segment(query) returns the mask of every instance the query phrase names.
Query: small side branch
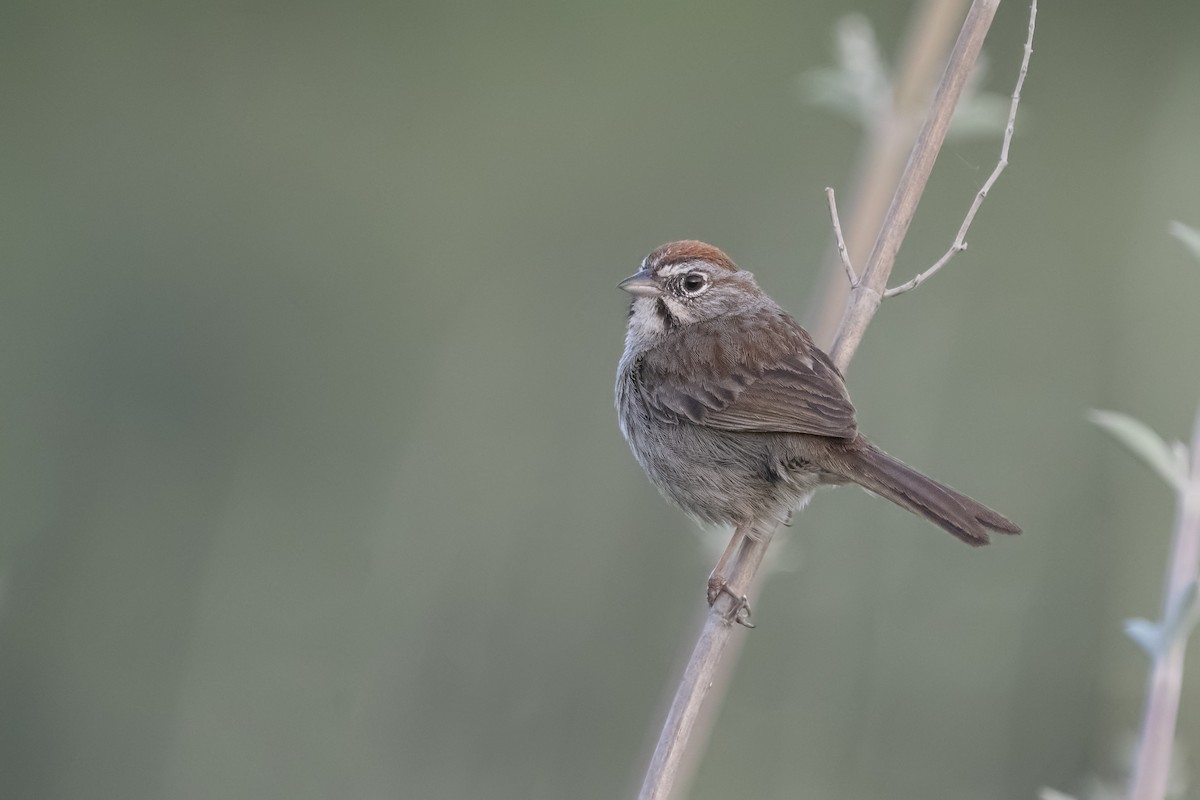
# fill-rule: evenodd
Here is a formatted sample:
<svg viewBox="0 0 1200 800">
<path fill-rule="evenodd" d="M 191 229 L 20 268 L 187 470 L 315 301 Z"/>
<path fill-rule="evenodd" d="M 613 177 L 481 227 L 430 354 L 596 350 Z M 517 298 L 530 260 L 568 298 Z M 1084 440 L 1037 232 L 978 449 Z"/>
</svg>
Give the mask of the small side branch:
<svg viewBox="0 0 1200 800">
<path fill-rule="evenodd" d="M 881 301 L 899 249 L 911 222 L 943 142 L 956 106 L 979 54 L 985 36 L 999 4 L 999 0 L 973 0 L 934 97 L 932 105 L 919 133 L 869 257 L 859 276 L 859 285 L 851 291 L 843 318 L 829 355 L 840 370 L 845 371 Z"/>
<path fill-rule="evenodd" d="M 996 167 L 978 192 L 963 221 L 951 247 L 936 263 L 907 282 L 884 291 L 884 297 L 893 297 L 914 289 L 943 268 L 955 255 L 967 249 L 966 236 L 980 207 L 994 184 L 1009 162 L 1009 154 L 1021 92 L 1028 70 L 1029 61 L 1031 56 L 1037 9 L 1037 1 L 1033 0 L 1031 4 L 1028 32 L 1018 78 L 1012 96 L 1000 156 Z"/>
<path fill-rule="evenodd" d="M 834 191 L 833 187 L 826 187 L 825 191 L 827 196 L 836 245 L 840 259 L 846 273 L 851 290 L 858 286 L 858 279 L 851 264 L 838 213 Z"/>
</svg>

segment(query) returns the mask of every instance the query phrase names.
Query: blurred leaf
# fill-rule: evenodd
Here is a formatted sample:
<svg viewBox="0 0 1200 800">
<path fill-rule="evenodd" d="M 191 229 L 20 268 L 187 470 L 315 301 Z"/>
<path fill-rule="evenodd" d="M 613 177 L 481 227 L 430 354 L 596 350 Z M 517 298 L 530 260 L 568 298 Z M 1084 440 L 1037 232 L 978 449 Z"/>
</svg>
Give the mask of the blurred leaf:
<svg viewBox="0 0 1200 800">
<path fill-rule="evenodd" d="M 860 13 L 840 18 L 834 35 L 838 65 L 831 67 L 819 67 L 800 76 L 800 88 L 806 102 L 825 107 L 849 118 L 865 128 L 878 124 L 892 102 L 892 80 L 869 20 Z M 1003 133 L 1008 117 L 1009 97 L 991 92 L 978 90 L 988 72 L 988 60 L 980 53 L 954 115 L 947 137 L 958 139 L 967 139 Z"/>
<path fill-rule="evenodd" d="M 835 38 L 837 66 L 817 68 L 806 73 L 801 77 L 803 93 L 807 102 L 832 109 L 854 120 L 864 127 L 868 127 L 878 120 L 891 102 L 891 80 L 883 60 L 870 21 L 862 14 L 852 14 L 841 18 L 836 25 Z"/>
<path fill-rule="evenodd" d="M 1071 795 L 1061 792 L 1049 787 L 1044 787 L 1039 790 L 1039 796 L 1040 800 L 1075 800 L 1075 798 Z"/>
<path fill-rule="evenodd" d="M 1181 638 L 1186 639 L 1197 622 L 1198 615 L 1197 602 L 1198 589 L 1196 581 L 1192 581 L 1185 589 L 1173 607 L 1169 616 L 1163 626 L 1163 633 L 1166 643 L 1172 643 Z"/>
<path fill-rule="evenodd" d="M 1177 221 L 1172 221 L 1169 226 L 1169 232 L 1182 242 L 1189 251 L 1200 262 L 1200 231 L 1185 224 Z"/>
<path fill-rule="evenodd" d="M 1163 650 L 1162 643 L 1163 639 L 1161 626 L 1143 618 L 1132 618 L 1125 621 L 1125 633 L 1152 659 L 1158 657 Z"/>
<path fill-rule="evenodd" d="M 884 60 L 869 20 L 861 14 L 851 14 L 839 19 L 835 30 L 836 66 L 816 68 L 801 75 L 801 89 L 806 102 L 833 110 L 867 128 L 877 124 L 887 112 L 892 100 L 892 77 Z M 1009 97 L 979 90 L 988 69 L 986 59 L 982 54 L 971 74 L 955 113 L 948 136 L 959 139 L 1002 134 L 1008 117 Z"/>
<path fill-rule="evenodd" d="M 1200 610 L 1197 603 L 1198 589 L 1197 584 L 1194 580 L 1186 588 L 1171 610 L 1167 619 L 1160 624 L 1140 618 L 1128 619 L 1125 624 L 1125 632 L 1132 639 L 1152 658 L 1162 657 L 1179 639 L 1186 639 L 1200 617 Z"/>
<path fill-rule="evenodd" d="M 989 61 L 985 52 L 980 54 L 968 77 L 947 134 L 949 140 L 959 140 L 989 136 L 1003 135 L 1009 114 L 1010 97 L 981 89 L 989 71 Z"/>
<path fill-rule="evenodd" d="M 1187 479 L 1186 450 L 1179 442 L 1169 446 L 1150 428 L 1136 418 L 1117 412 L 1098 410 L 1090 410 L 1087 416 L 1091 422 L 1104 430 L 1160 475 L 1177 491 L 1183 490 Z"/>
<path fill-rule="evenodd" d="M 1003 135 L 1008 115 L 1010 99 L 1002 95 L 988 92 L 966 97 L 961 101 L 956 109 L 948 135 L 950 139 L 964 139 L 995 135 Z"/>
<path fill-rule="evenodd" d="M 1187 475 L 1189 472 L 1189 454 L 1188 447 L 1181 441 L 1176 440 L 1170 444 L 1172 455 L 1176 460 L 1181 471 Z"/>
</svg>

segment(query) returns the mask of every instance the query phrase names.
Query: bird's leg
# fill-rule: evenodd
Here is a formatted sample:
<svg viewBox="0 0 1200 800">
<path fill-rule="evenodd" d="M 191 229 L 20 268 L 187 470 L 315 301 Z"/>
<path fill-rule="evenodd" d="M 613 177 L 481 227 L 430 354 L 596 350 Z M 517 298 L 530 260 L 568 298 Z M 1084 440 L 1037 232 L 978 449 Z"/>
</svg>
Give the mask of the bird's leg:
<svg viewBox="0 0 1200 800">
<path fill-rule="evenodd" d="M 707 600 L 711 607 L 722 594 L 728 594 L 734 602 L 729 614 L 729 618 L 747 627 L 755 627 L 749 622 L 750 611 L 746 596 L 733 590 L 729 585 L 728 573 L 729 563 L 734 553 L 738 551 L 749 535 L 751 530 L 750 524 L 744 524 L 736 527 L 731 539 L 709 577 L 707 587 Z"/>
<path fill-rule="evenodd" d="M 728 578 L 727 573 L 730 559 L 740 546 L 747 534 L 745 526 L 739 525 L 735 529 L 729 543 L 725 549 L 711 573 L 708 580 L 707 599 L 710 607 L 721 593 L 728 591 Z"/>
</svg>

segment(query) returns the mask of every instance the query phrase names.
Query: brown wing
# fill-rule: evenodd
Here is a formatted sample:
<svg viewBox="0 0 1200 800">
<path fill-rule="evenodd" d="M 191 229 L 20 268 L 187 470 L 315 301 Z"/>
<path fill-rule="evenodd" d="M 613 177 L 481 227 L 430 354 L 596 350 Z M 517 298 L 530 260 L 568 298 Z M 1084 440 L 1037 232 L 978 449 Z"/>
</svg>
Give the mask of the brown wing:
<svg viewBox="0 0 1200 800">
<path fill-rule="evenodd" d="M 781 313 L 766 325 L 750 332 L 758 363 L 735 357 L 744 349 L 727 347 L 724 332 L 715 326 L 709 331 L 701 325 L 691 326 L 687 349 L 669 346 L 658 348 L 643 358 L 639 383 L 650 407 L 669 419 L 684 418 L 694 423 L 723 430 L 745 432 L 788 432 L 850 439 L 856 434 L 855 412 L 839 371 L 796 322 Z"/>
</svg>

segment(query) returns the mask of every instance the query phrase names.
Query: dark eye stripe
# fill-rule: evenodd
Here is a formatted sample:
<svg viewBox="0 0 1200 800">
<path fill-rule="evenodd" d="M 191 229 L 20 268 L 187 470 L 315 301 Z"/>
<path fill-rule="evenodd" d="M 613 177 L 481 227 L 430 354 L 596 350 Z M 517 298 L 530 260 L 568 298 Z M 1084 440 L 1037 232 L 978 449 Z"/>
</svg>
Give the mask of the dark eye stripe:
<svg viewBox="0 0 1200 800">
<path fill-rule="evenodd" d="M 655 305 L 655 310 L 656 314 L 662 323 L 665 329 L 669 330 L 674 328 L 677 324 L 677 320 L 671 313 L 665 300 L 659 297 Z"/>
</svg>

